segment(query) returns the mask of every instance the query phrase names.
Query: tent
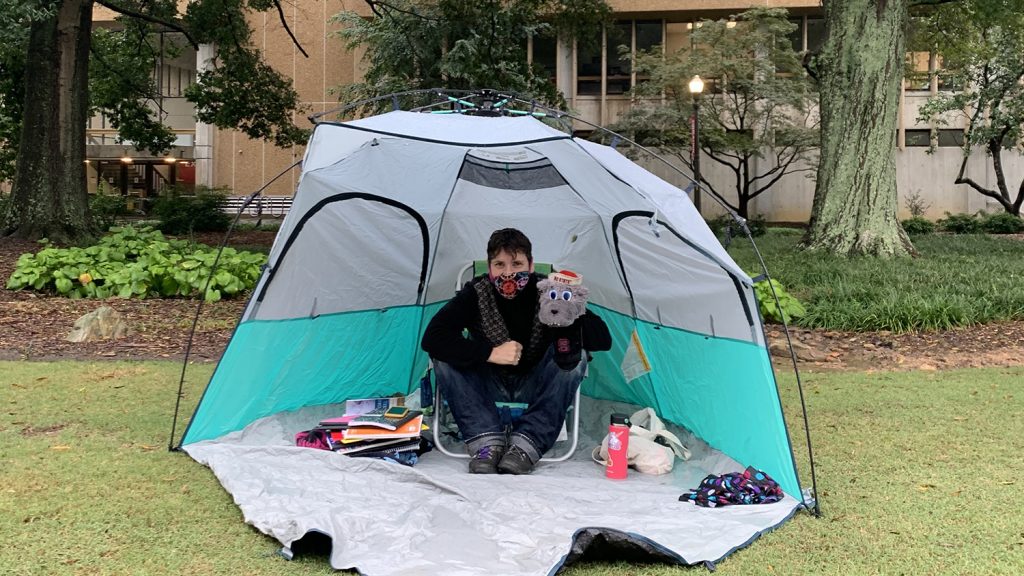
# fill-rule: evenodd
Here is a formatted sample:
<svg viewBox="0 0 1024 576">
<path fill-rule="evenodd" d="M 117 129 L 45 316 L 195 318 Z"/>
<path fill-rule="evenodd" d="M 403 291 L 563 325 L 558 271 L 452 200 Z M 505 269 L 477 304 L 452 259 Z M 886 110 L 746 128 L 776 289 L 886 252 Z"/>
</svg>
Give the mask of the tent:
<svg viewBox="0 0 1024 576">
<path fill-rule="evenodd" d="M 713 563 L 788 519 L 804 502 L 751 278 L 731 259 L 682 191 L 639 167 L 612 148 L 576 138 L 531 116 L 484 116 L 394 111 L 358 120 L 317 124 L 308 146 L 292 208 L 282 222 L 266 268 L 181 440 L 182 449 L 212 469 L 253 526 L 281 541 L 285 550 L 313 531 L 332 537 L 331 565 L 367 574 L 474 573 L 548 574 L 574 558 L 585 541 L 623 541 L 680 564 Z M 418 342 L 431 316 L 452 297 L 459 270 L 480 256 L 492 230 L 510 226 L 523 230 L 533 241 L 535 261 L 559 263 L 584 275 L 592 307 L 610 326 L 613 350 L 595 354 L 582 389 L 585 400 L 581 413 L 593 426 L 576 457 L 562 464 L 542 465 L 529 477 L 466 475 L 464 461 L 429 452 L 415 468 L 294 447 L 292 437 L 347 400 L 400 392 L 414 397 L 429 363 Z M 625 484 L 608 481 L 589 457 L 612 408 L 651 407 L 685 437 L 695 456 L 664 477 L 632 476 Z M 788 496 L 777 504 L 704 510 L 675 498 L 709 474 L 742 469 L 752 465 L 775 478 Z M 627 365 L 640 354 L 646 364 L 638 371 Z"/>
</svg>

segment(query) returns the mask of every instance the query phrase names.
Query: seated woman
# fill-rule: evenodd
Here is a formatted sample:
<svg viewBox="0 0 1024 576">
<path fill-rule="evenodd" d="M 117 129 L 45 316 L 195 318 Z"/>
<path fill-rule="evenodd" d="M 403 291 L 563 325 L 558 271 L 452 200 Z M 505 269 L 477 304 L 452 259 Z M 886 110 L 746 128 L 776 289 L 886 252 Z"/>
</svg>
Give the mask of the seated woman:
<svg viewBox="0 0 1024 576">
<path fill-rule="evenodd" d="M 534 272 L 531 242 L 523 233 L 515 229 L 508 228 L 494 231 L 487 244 L 488 274 L 472 279 L 436 314 L 427 327 L 421 345 L 434 361 L 436 380 L 461 431 L 471 458 L 468 471 L 480 474 L 529 474 L 539 460 L 554 444 L 586 369 L 586 357 L 568 371 L 556 364 L 552 330 L 539 321 L 537 283 L 542 277 Z M 580 319 L 582 348 L 587 351 L 603 351 L 611 348 L 611 337 L 603 319 L 588 310 Z M 506 436 L 495 401 L 523 402 L 529 405 Z M 464 328 L 469 330 L 470 339 L 463 337 Z"/>
</svg>

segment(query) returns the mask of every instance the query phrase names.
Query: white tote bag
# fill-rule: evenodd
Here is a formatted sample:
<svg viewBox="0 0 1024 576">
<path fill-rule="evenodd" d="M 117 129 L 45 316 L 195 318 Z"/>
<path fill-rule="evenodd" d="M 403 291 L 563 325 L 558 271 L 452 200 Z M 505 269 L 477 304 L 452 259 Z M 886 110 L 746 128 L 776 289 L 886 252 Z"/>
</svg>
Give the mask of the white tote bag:
<svg viewBox="0 0 1024 576">
<path fill-rule="evenodd" d="M 627 456 L 627 464 L 642 473 L 653 474 L 662 474 L 670 472 L 673 468 L 676 455 L 683 460 L 690 459 L 691 452 L 683 445 L 676 435 L 666 429 L 664 424 L 652 408 L 648 407 L 634 413 L 630 418 L 631 423 Z M 606 465 L 608 455 L 607 450 L 608 437 L 606 436 L 601 446 L 593 448 L 592 457 L 599 464 Z"/>
</svg>

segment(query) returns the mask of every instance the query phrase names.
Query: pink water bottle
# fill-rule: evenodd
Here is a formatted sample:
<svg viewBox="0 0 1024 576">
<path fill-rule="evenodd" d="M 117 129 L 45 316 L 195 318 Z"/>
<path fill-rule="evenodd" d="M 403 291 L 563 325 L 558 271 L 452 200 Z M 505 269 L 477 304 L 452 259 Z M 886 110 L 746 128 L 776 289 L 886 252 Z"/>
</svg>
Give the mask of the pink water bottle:
<svg viewBox="0 0 1024 576">
<path fill-rule="evenodd" d="M 607 450 L 608 454 L 606 470 L 606 476 L 611 479 L 626 479 L 628 467 L 627 455 L 628 451 L 630 421 L 627 415 L 615 412 L 611 417 L 608 433 L 608 441 Z"/>
</svg>

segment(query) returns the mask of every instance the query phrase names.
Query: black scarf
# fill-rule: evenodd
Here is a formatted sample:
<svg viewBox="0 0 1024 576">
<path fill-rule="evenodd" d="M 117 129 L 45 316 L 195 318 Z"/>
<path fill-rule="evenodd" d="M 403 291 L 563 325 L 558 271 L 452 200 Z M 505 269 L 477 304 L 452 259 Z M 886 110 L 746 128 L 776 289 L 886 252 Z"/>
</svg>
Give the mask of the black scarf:
<svg viewBox="0 0 1024 576">
<path fill-rule="evenodd" d="M 491 346 L 496 347 L 511 340 L 508 329 L 496 303 L 494 286 L 489 277 L 485 275 L 476 281 L 473 285 L 478 297 L 478 303 L 481 319 L 481 330 Z M 522 355 L 518 367 L 533 367 L 543 356 L 547 347 L 547 342 L 545 326 L 539 322 L 537 312 L 540 302 L 535 302 L 529 342 L 525 343 Z"/>
</svg>

